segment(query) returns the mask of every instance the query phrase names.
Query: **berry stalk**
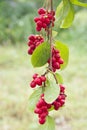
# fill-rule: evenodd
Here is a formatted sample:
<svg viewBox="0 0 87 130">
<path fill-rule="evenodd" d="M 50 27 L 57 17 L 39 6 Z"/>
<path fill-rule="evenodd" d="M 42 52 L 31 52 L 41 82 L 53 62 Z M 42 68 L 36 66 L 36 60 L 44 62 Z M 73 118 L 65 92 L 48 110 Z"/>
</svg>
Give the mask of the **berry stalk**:
<svg viewBox="0 0 87 130">
<path fill-rule="evenodd" d="M 50 49 L 50 62 L 49 67 L 51 71 L 52 69 L 52 45 L 53 47 L 52 42 L 52 21 L 51 21 L 49 29 L 49 37 Z M 53 1 L 52 0 L 48 0 L 50 1 L 50 11 L 53 12 Z"/>
</svg>

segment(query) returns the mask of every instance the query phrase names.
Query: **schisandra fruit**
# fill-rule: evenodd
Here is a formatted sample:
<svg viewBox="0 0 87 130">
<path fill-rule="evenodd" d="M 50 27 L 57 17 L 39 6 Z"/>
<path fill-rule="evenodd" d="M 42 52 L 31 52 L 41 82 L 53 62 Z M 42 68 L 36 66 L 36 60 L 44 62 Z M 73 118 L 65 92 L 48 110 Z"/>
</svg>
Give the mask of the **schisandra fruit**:
<svg viewBox="0 0 87 130">
<path fill-rule="evenodd" d="M 32 55 L 33 53 L 33 52 L 37 46 L 44 42 L 44 38 L 40 35 L 32 35 L 34 34 L 30 35 L 28 39 L 29 39 L 28 43 L 29 49 L 28 50 L 28 54 Z"/>
<path fill-rule="evenodd" d="M 47 103 L 46 102 L 44 98 L 44 94 L 42 94 L 39 100 L 36 105 L 36 107 L 34 111 L 34 113 L 38 114 L 39 122 L 40 124 L 44 124 L 46 122 L 46 118 L 49 114 L 49 112 L 52 106 L 53 108 L 53 109 L 57 111 L 57 109 L 58 111 L 60 107 L 61 108 L 65 103 L 66 96 L 65 93 L 65 85 L 64 87 L 61 83 L 60 88 L 60 93 L 55 101 L 49 104 Z"/>
<path fill-rule="evenodd" d="M 48 11 L 43 8 L 40 8 L 38 11 L 39 16 L 35 18 L 34 19 L 34 20 L 36 24 L 36 30 L 38 31 L 42 31 L 40 30 L 45 29 L 46 30 L 50 25 L 51 23 L 53 27 L 54 26 L 55 16 L 54 18 L 55 14 L 55 11 Z"/>
<path fill-rule="evenodd" d="M 35 88 L 37 86 L 35 85 L 42 86 L 42 82 L 43 84 L 46 80 L 46 77 L 42 75 L 43 76 L 38 76 L 38 74 L 34 74 L 33 76 L 33 80 L 31 81 L 30 86 L 31 88 Z"/>
</svg>

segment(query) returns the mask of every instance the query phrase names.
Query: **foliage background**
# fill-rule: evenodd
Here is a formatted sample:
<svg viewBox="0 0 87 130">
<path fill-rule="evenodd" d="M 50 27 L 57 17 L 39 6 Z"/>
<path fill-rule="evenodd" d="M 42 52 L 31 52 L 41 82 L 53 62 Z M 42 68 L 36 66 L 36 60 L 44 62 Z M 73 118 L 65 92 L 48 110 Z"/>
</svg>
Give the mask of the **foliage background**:
<svg viewBox="0 0 87 130">
<path fill-rule="evenodd" d="M 32 68 L 30 61 L 30 56 L 27 55 L 27 37 L 32 33 L 36 33 L 35 29 L 35 25 L 33 21 L 34 16 L 38 15 L 37 14 L 37 8 L 41 7 L 43 1 L 39 0 L 35 1 L 36 0 L 29 1 L 31 0 L 0 0 L 0 130 L 37 130 L 37 124 L 36 117 L 34 117 L 34 115 L 29 112 L 28 107 L 28 98 L 30 94 L 32 91 L 29 87 L 29 82 L 34 71 L 38 72 Z M 59 39 L 63 42 L 64 42 L 69 46 L 70 50 L 70 59 L 68 67 L 62 73 L 66 86 L 67 86 L 66 91 L 67 96 L 68 94 L 66 105 L 64 108 L 55 113 L 50 113 L 53 114 L 56 121 L 56 129 L 67 130 L 86 130 L 87 128 L 87 92 L 87 70 L 86 72 L 87 66 L 87 13 L 87 9 L 75 6 L 76 14 L 76 16 L 73 24 L 71 28 L 65 30 L 61 29 L 60 28 L 59 33 L 57 39 Z M 56 0 L 54 2 L 54 6 L 56 9 L 56 7 L 59 2 L 60 1 Z M 42 68 L 37 71 L 41 72 Z M 82 2 L 86 2 L 86 0 L 82 0 Z"/>
</svg>

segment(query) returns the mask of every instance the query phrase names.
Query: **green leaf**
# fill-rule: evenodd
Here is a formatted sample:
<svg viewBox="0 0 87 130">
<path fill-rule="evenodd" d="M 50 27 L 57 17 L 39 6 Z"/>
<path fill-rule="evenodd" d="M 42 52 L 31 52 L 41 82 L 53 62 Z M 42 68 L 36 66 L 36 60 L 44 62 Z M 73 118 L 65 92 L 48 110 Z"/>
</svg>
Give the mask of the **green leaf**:
<svg viewBox="0 0 87 130">
<path fill-rule="evenodd" d="M 57 7 L 56 12 L 56 16 L 55 14 L 56 18 L 55 24 L 59 25 L 61 21 L 63 18 L 63 2 L 61 2 Z"/>
<path fill-rule="evenodd" d="M 52 78 L 48 79 L 48 82 L 47 80 L 46 85 L 44 93 L 44 98 L 47 103 L 51 103 L 56 100 L 58 96 L 60 91 L 60 86 L 59 88 L 58 83 L 57 85 L 55 79 L 50 79 Z M 51 74 L 51 76 L 52 76 L 52 75 Z"/>
<path fill-rule="evenodd" d="M 33 53 L 32 57 L 31 58 L 32 65 L 35 67 L 40 67 L 46 64 L 48 59 L 49 59 L 50 55 L 50 44 L 46 42 L 43 43 L 37 47 Z"/>
<path fill-rule="evenodd" d="M 71 26 L 74 19 L 74 15 L 75 15 L 73 6 L 70 4 L 69 10 L 67 15 L 63 20 L 61 26 L 61 28 L 69 28 Z"/>
<path fill-rule="evenodd" d="M 78 2 L 80 1 L 78 0 L 70 0 L 72 4 L 79 5 L 77 6 L 87 7 L 87 3 Z"/>
<path fill-rule="evenodd" d="M 32 111 L 34 111 L 36 104 L 38 101 L 42 93 L 42 88 L 39 88 L 33 92 L 29 98 L 29 109 Z"/>
<path fill-rule="evenodd" d="M 40 125 L 40 130 L 55 130 L 55 122 L 53 118 L 49 116 L 46 118 L 46 123 L 44 125 Z"/>
<path fill-rule="evenodd" d="M 74 9 L 72 5 L 69 0 L 62 0 L 64 1 L 60 3 L 57 8 L 56 13 L 56 23 L 55 21 L 56 26 L 60 26 L 62 28 L 66 28 L 70 27 L 74 19 Z"/>
<path fill-rule="evenodd" d="M 63 84 L 63 80 L 62 76 L 58 73 L 54 74 L 56 75 L 57 80 L 59 84 Z"/>
<path fill-rule="evenodd" d="M 60 52 L 60 54 L 62 58 L 64 61 L 64 62 L 61 66 L 61 70 L 65 68 L 66 68 L 67 64 L 68 64 L 69 56 L 69 50 L 67 46 L 68 45 L 66 45 L 59 41 L 55 41 L 55 46 Z"/>
<path fill-rule="evenodd" d="M 69 3 L 68 5 L 67 0 L 65 1 L 67 2 L 63 1 L 57 6 L 56 12 L 56 16 L 55 14 L 56 18 L 55 25 L 58 26 L 60 26 L 63 19 L 67 16 L 69 8 Z"/>
</svg>

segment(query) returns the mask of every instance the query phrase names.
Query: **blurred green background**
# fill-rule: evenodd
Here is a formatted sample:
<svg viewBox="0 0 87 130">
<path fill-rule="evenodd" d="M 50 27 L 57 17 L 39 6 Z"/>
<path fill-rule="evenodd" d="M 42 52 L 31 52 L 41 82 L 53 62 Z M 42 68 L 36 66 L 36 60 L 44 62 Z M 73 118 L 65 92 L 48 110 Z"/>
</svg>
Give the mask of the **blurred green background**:
<svg viewBox="0 0 87 130">
<path fill-rule="evenodd" d="M 36 33 L 35 29 L 35 25 L 33 21 L 34 16 L 38 15 L 37 14 L 37 9 L 43 5 L 43 1 L 39 0 L 35 1 L 36 0 L 29 1 L 31 0 L 0 0 L 0 130 L 39 130 L 37 124 L 37 120 L 33 113 L 30 112 L 28 108 L 28 98 L 32 91 L 29 87 L 29 83 L 33 74 L 33 73 L 38 71 L 41 72 L 42 68 L 38 70 L 39 69 L 33 69 L 31 64 L 30 61 L 30 57 L 27 53 L 27 37 L 32 33 Z M 63 76 L 66 87 L 67 100 L 66 103 L 65 107 L 58 111 L 59 112 L 51 113 L 54 117 L 56 122 L 56 130 L 87 130 L 87 9 L 75 6 L 76 14 L 74 22 L 71 28 L 64 30 L 66 29 L 60 29 L 59 32 L 57 39 L 58 39 L 65 43 L 69 46 L 70 52 L 70 57 L 68 66 L 65 70 L 61 72 L 62 76 Z M 59 1 L 55 0 L 54 5 L 55 9 Z M 86 2 L 86 0 L 81 1 Z"/>
</svg>

